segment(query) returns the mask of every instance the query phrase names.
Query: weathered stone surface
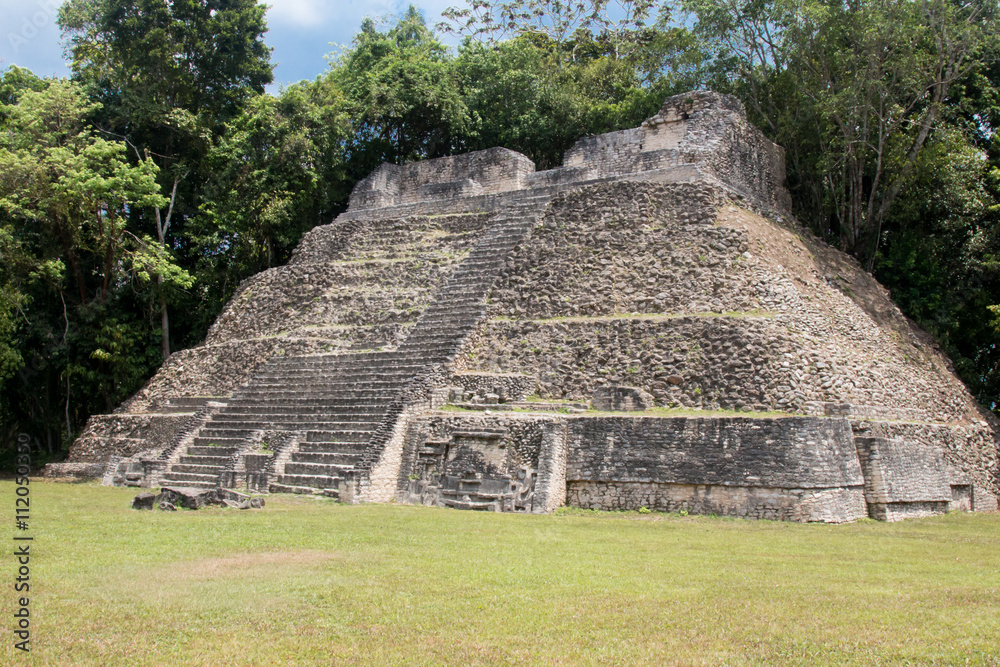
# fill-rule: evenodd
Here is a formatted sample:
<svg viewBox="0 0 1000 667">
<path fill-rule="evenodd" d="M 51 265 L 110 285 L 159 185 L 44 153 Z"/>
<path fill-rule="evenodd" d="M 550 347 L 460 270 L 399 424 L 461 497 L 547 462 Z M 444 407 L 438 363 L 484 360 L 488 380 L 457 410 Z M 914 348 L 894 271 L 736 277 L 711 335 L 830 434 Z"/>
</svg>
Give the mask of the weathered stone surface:
<svg viewBox="0 0 1000 667">
<path fill-rule="evenodd" d="M 196 510 L 212 504 L 223 504 L 217 489 L 207 489 L 176 487 L 163 487 L 156 497 L 157 502 L 170 504 L 182 508 Z"/>
<path fill-rule="evenodd" d="M 136 495 L 132 503 L 132 509 L 141 510 L 152 510 L 156 502 L 157 495 L 150 493 L 141 493 Z"/>
<path fill-rule="evenodd" d="M 65 463 L 46 464 L 43 473 L 43 477 L 55 479 L 63 478 L 82 479 L 98 479 L 102 477 L 105 471 L 106 463 L 95 463 L 69 462 Z"/>
<path fill-rule="evenodd" d="M 654 400 L 652 395 L 640 388 L 634 387 L 609 386 L 599 388 L 594 392 L 593 403 L 594 409 L 600 411 L 644 411 L 654 406 Z"/>
<path fill-rule="evenodd" d="M 351 197 L 351 210 L 393 206 L 419 201 L 440 200 L 486 193 L 495 193 L 521 189 L 527 176 L 535 172 L 535 165 L 523 155 L 503 148 L 494 148 L 483 151 L 403 165 L 384 164 L 356 185 Z"/>
<path fill-rule="evenodd" d="M 384 165 L 356 186 L 348 212 L 306 234 L 289 264 L 246 279 L 200 346 L 175 354 L 146 386 L 112 415 L 95 417 L 71 450 L 71 466 L 115 461 L 107 473 L 115 484 L 199 488 L 159 500 L 165 504 L 253 506 L 258 500 L 215 490 L 219 487 L 325 495 L 349 502 L 407 501 L 493 511 L 549 511 L 563 502 L 601 509 L 660 509 L 806 521 L 848 521 L 866 514 L 889 520 L 959 509 L 995 508 L 998 492 L 997 421 L 974 401 L 928 336 L 905 319 L 885 292 L 856 262 L 812 236 L 789 218 L 782 151 L 748 123 L 738 99 L 698 90 L 672 98 L 639 128 L 582 139 L 566 154 L 563 167 L 539 173 L 526 157 L 501 148 L 407 165 Z M 597 410 L 634 410 L 630 416 L 581 415 L 590 399 Z M 436 413 L 449 402 L 471 414 Z M 669 416 L 672 407 L 704 418 Z"/>
</svg>

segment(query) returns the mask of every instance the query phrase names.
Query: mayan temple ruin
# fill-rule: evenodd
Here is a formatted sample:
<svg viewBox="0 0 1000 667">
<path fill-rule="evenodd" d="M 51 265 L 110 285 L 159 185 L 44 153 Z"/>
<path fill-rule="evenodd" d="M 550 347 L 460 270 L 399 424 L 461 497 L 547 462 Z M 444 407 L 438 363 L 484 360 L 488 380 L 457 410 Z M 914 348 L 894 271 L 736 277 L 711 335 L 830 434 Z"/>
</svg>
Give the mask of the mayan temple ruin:
<svg viewBox="0 0 1000 667">
<path fill-rule="evenodd" d="M 633 129 L 582 139 L 565 155 L 563 167 L 539 172 L 526 156 L 501 148 L 399 166 L 385 164 L 356 186 L 347 212 L 306 234 L 289 264 L 246 279 L 200 346 L 173 355 L 145 387 L 112 414 L 95 416 L 73 445 L 69 462 L 48 467 L 47 476 L 101 477 L 115 485 L 247 488 L 257 492 L 322 494 L 348 502 L 394 502 L 498 511 L 548 512 L 562 505 L 609 510 L 643 509 L 804 521 L 844 522 L 866 517 L 893 520 L 959 510 L 996 510 L 998 486 L 998 425 L 962 385 L 931 337 L 906 320 L 883 289 L 854 260 L 813 236 L 791 218 L 782 151 L 751 125 L 735 97 L 694 91 L 667 99 L 660 113 Z"/>
</svg>

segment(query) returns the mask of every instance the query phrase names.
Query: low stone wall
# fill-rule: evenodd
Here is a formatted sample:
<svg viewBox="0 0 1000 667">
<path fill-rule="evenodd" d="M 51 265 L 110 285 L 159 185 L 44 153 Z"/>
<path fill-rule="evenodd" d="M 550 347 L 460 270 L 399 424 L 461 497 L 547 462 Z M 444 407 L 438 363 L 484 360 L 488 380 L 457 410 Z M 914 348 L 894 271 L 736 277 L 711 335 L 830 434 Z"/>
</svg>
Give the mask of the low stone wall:
<svg viewBox="0 0 1000 667">
<path fill-rule="evenodd" d="M 106 463 L 75 463 L 67 462 L 65 463 L 47 464 L 44 469 L 43 473 L 43 477 L 51 479 L 99 479 L 104 475 L 105 471 Z"/>
<path fill-rule="evenodd" d="M 866 448 L 879 456 L 880 465 L 888 465 L 894 480 L 917 474 L 919 482 L 926 475 L 932 475 L 920 488 L 937 489 L 937 497 L 900 497 L 890 488 L 878 498 L 879 502 L 939 500 L 948 496 L 942 490 L 941 463 L 951 466 L 966 479 L 962 484 L 971 484 L 979 488 L 981 494 L 999 495 L 998 480 L 1000 465 L 996 432 L 986 422 L 945 425 L 907 422 L 852 419 L 851 424 L 859 445 L 859 451 L 864 457 Z M 926 461 L 925 457 L 932 457 L 933 461 Z"/>
<path fill-rule="evenodd" d="M 644 482 L 779 488 L 834 488 L 862 486 L 863 480 L 855 449 L 848 420 L 804 417 L 769 418 L 654 417 L 609 416 L 605 417 L 578 417 L 570 420 L 567 472 L 568 481 Z"/>
<path fill-rule="evenodd" d="M 488 150 L 429 160 L 403 165 L 384 164 L 356 185 L 350 199 L 349 211 L 398 205 L 421 201 L 522 189 L 527 176 L 535 171 L 534 163 L 523 155 L 504 148 L 493 148 Z"/>
<path fill-rule="evenodd" d="M 884 438 L 858 437 L 855 441 L 865 480 L 866 500 L 870 504 L 950 502 L 952 498 L 948 469 L 942 451 L 936 447 L 917 444 L 911 441 Z"/>
<path fill-rule="evenodd" d="M 802 521 L 844 522 L 866 517 L 862 477 L 848 421 L 841 419 L 795 418 L 766 419 L 716 418 L 581 417 L 569 419 L 567 470 L 567 503 L 581 507 L 603 509 L 648 509 Z"/>
<path fill-rule="evenodd" d="M 867 516 L 862 487 L 822 489 L 799 489 L 628 482 L 587 482 L 577 481 L 567 484 L 567 505 L 588 509 L 611 510 L 638 510 L 644 508 L 654 511 L 706 514 L 756 519 L 838 523 L 853 521 Z"/>
</svg>

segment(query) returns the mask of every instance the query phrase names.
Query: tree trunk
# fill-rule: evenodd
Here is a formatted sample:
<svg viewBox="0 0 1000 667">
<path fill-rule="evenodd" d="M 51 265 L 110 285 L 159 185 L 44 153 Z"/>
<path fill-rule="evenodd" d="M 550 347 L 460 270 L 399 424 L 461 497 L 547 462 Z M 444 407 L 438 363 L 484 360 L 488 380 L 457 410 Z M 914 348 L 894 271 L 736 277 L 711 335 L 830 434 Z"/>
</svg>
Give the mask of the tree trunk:
<svg viewBox="0 0 1000 667">
<path fill-rule="evenodd" d="M 170 329 L 168 310 L 165 296 L 162 291 L 163 289 L 163 280 L 162 276 L 158 276 L 157 281 L 160 287 L 161 292 L 160 299 L 161 316 L 162 338 L 161 347 L 162 351 L 163 361 L 166 362 L 170 355 L 169 329 Z"/>
</svg>

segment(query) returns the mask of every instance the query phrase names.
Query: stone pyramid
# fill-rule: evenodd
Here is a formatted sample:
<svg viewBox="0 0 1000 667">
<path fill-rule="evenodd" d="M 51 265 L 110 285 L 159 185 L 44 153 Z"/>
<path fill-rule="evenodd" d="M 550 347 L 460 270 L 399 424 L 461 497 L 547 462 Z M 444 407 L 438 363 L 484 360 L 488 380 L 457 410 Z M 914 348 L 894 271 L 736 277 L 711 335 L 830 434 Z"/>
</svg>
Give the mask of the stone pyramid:
<svg viewBox="0 0 1000 667">
<path fill-rule="evenodd" d="M 224 487 L 333 496 L 345 502 L 406 502 L 468 509 L 544 512 L 564 504 L 594 509 L 647 509 L 837 523 L 867 516 L 890 520 L 957 510 L 996 510 L 998 424 L 969 394 L 929 336 L 905 320 L 883 289 L 850 258 L 810 235 L 790 217 L 782 150 L 749 124 L 738 99 L 705 91 L 668 98 L 659 114 L 633 129 L 583 139 L 567 152 L 563 167 L 539 173 L 525 156 L 502 148 L 405 165 L 384 165 L 355 187 L 348 212 L 305 236 L 289 264 L 247 279 L 200 346 L 174 355 L 147 385 L 113 414 L 94 417 L 71 451 L 70 461 L 47 470 L 50 475 L 103 476 L 107 483 L 146 486 Z"/>
</svg>

